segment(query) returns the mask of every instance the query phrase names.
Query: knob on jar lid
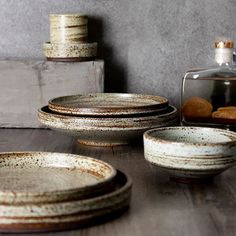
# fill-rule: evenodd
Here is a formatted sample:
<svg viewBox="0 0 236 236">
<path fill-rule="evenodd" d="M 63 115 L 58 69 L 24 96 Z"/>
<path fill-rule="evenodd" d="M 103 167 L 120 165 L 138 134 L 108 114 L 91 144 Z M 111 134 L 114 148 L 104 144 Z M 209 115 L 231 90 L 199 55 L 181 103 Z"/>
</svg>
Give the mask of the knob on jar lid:
<svg viewBox="0 0 236 236">
<path fill-rule="evenodd" d="M 234 46 L 234 42 L 231 40 L 224 40 L 226 41 L 223 40 L 221 41 L 216 41 L 215 44 L 215 48 L 233 48 Z"/>
</svg>

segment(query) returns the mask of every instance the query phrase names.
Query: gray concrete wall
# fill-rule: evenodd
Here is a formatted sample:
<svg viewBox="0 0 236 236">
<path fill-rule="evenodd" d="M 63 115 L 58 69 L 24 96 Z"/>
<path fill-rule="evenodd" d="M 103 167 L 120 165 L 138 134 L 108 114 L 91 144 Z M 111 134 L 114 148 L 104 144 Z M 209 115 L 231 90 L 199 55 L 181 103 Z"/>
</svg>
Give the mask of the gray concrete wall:
<svg viewBox="0 0 236 236">
<path fill-rule="evenodd" d="M 217 38 L 223 36 L 235 39 L 236 25 L 236 0 L 230 0 L 114 0 L 0 0 L 0 57 L 43 57 L 42 50 L 42 43 L 49 40 L 48 13 L 85 12 L 90 16 L 89 27 L 90 40 L 99 41 L 99 56 L 106 60 L 106 78 L 105 87 L 106 91 L 121 91 L 156 94 L 167 96 L 176 105 L 179 99 L 181 77 L 185 70 L 194 67 L 204 65 L 213 58 L 212 42 Z"/>
</svg>

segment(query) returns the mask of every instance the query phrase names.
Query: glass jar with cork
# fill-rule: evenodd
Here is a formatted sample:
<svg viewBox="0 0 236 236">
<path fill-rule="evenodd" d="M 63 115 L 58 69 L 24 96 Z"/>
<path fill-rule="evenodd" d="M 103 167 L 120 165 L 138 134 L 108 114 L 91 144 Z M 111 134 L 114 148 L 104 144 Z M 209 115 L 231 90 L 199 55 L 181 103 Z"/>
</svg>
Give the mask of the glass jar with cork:
<svg viewBox="0 0 236 236">
<path fill-rule="evenodd" d="M 211 126 L 221 127 L 227 129 L 236 130 L 236 67 L 233 60 L 233 41 L 229 40 L 215 42 L 215 67 L 199 70 L 189 70 L 184 76 L 182 81 L 181 102 L 181 121 L 182 125 Z"/>
</svg>

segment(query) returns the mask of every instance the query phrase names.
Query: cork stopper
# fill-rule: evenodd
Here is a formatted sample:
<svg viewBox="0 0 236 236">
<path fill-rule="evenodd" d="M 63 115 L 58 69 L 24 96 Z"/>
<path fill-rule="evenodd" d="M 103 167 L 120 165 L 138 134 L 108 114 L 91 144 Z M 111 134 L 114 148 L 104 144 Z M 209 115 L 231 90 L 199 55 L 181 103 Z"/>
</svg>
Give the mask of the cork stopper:
<svg viewBox="0 0 236 236">
<path fill-rule="evenodd" d="M 216 41 L 215 44 L 215 48 L 233 48 L 234 46 L 234 42 L 231 40 L 224 40 L 220 41 Z"/>
<path fill-rule="evenodd" d="M 216 41 L 215 44 L 215 61 L 220 65 L 228 63 L 231 63 L 233 60 L 233 52 L 234 42 L 231 40 L 222 40 L 220 41 Z"/>
</svg>

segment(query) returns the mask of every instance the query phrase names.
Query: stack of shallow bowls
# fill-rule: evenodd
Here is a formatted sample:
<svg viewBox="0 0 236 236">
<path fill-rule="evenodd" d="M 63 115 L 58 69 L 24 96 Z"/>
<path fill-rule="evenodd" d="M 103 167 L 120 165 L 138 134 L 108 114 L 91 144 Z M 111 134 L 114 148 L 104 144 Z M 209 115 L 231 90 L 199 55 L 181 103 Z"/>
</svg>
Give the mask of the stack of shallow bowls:
<svg viewBox="0 0 236 236">
<path fill-rule="evenodd" d="M 87 145 L 104 146 L 123 145 L 131 142 L 142 136 L 145 131 L 151 128 L 170 126 L 176 124 L 177 118 L 177 109 L 169 104 L 167 99 L 163 97 L 150 95 L 111 93 L 98 93 L 96 94 L 79 95 L 60 97 L 50 100 L 48 106 L 42 107 L 38 113 L 39 121 L 47 127 L 75 136 L 79 142 Z"/>
<path fill-rule="evenodd" d="M 129 205 L 132 185 L 130 178 L 123 173 L 115 169 L 110 165 L 102 161 L 83 156 L 60 153 L 36 152 L 23 152 L 11 153 L 0 153 L 0 232 L 36 232 L 55 231 L 86 226 L 109 219 L 126 210 Z"/>
</svg>

